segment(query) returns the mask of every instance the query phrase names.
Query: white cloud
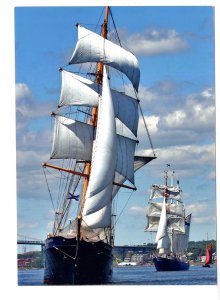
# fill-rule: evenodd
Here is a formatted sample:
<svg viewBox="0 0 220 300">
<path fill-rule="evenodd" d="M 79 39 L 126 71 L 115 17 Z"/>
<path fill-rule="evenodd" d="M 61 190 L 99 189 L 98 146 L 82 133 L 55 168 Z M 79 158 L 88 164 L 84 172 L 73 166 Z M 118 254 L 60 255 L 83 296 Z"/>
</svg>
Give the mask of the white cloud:
<svg viewBox="0 0 220 300">
<path fill-rule="evenodd" d="M 27 167 L 25 168 L 30 167 L 37 166 L 37 164 L 40 168 L 41 163 L 48 160 L 48 153 L 42 153 L 38 151 L 31 150 L 23 151 L 17 150 L 17 166 L 18 168 Z"/>
<path fill-rule="evenodd" d="M 32 151 L 47 151 L 49 156 L 50 147 L 51 137 L 52 139 L 52 134 L 51 130 L 47 129 L 46 130 L 38 131 L 33 131 L 23 130 L 22 132 L 17 140 L 17 148 L 21 150 L 22 151 L 28 151 L 30 148 L 31 150 Z"/>
<path fill-rule="evenodd" d="M 164 117 L 164 122 L 167 126 L 168 127 L 177 127 L 181 125 L 181 126 L 185 123 L 187 115 L 186 114 L 183 110 L 177 110 L 173 112 L 174 113 L 168 114 L 168 115 Z"/>
<path fill-rule="evenodd" d="M 150 116 L 145 116 L 145 118 L 144 118 L 148 128 L 152 135 L 158 131 L 158 125 L 160 118 L 159 116 L 152 115 Z M 142 118 L 141 117 L 139 121 L 138 134 L 140 136 L 144 136 L 142 135 L 146 134 L 146 131 L 144 122 Z"/>
<path fill-rule="evenodd" d="M 213 89 L 207 88 L 198 93 L 179 97 L 172 89 L 167 93 L 162 90 L 163 89 L 155 91 L 151 87 L 151 93 L 149 89 L 141 89 L 141 98 L 142 96 L 141 106 L 145 105 L 145 111 L 150 111 L 151 118 L 147 115 L 145 116 L 145 120 L 152 138 L 154 146 L 158 147 L 171 145 L 175 146 L 177 145 L 198 144 L 206 142 L 207 143 L 213 143 L 214 139 L 215 119 L 215 98 Z M 139 129 L 139 140 L 147 139 L 144 136 L 145 133 L 143 125 L 140 124 Z"/>
<path fill-rule="evenodd" d="M 146 207 L 136 206 L 132 206 L 128 209 L 128 213 L 134 216 L 145 216 L 146 214 Z"/>
<path fill-rule="evenodd" d="M 157 149 L 158 155 L 162 160 L 167 161 L 173 161 L 173 163 L 183 162 L 186 165 L 202 165 L 204 166 L 206 164 L 214 166 L 215 162 L 215 147 L 214 143 L 209 145 L 186 145 L 170 147 L 163 148 Z"/>
<path fill-rule="evenodd" d="M 187 96 L 183 105 L 182 109 L 175 110 L 166 116 L 163 121 L 164 125 L 168 127 L 173 127 L 178 128 L 180 127 L 195 130 L 209 130 L 214 128 L 215 124 L 215 113 L 214 92 L 212 89 L 209 88 L 204 90 L 200 93 Z"/>
<path fill-rule="evenodd" d="M 16 124 L 17 130 L 24 128 L 30 120 L 34 118 L 38 118 L 46 116 L 48 116 L 48 114 L 51 110 L 52 105 L 48 101 L 43 104 L 38 103 L 34 98 L 27 84 L 23 83 L 18 83 L 17 82 L 15 91 L 16 93 Z"/>
<path fill-rule="evenodd" d="M 207 202 L 201 201 L 202 202 L 198 202 L 191 204 L 189 204 L 185 206 L 186 210 L 186 215 L 190 213 L 192 214 L 192 222 L 196 224 L 208 224 L 212 223 L 216 221 L 216 214 L 213 208 Z M 138 206 L 132 206 L 128 209 L 128 213 L 132 216 L 139 217 L 143 218 L 142 217 L 146 216 L 147 206 L 146 207 Z"/>
<path fill-rule="evenodd" d="M 190 204 L 186 206 L 186 211 L 192 213 L 192 222 L 198 224 L 207 224 L 216 222 L 216 213 L 213 207 L 210 206 L 208 202 L 201 201 L 196 203 Z"/>
<path fill-rule="evenodd" d="M 34 223 L 26 223 L 18 221 L 18 228 L 21 229 L 26 228 L 24 229 L 32 228 L 36 228 L 40 225 L 36 222 Z"/>
<path fill-rule="evenodd" d="M 153 29 L 147 29 L 142 33 L 135 33 L 131 35 L 127 36 L 127 32 L 120 30 L 120 34 L 123 45 L 131 51 L 137 55 L 143 55 L 147 56 L 154 55 L 158 55 L 166 53 L 173 53 L 186 50 L 188 48 L 188 44 L 186 40 L 182 37 L 180 35 L 176 30 L 172 29 L 151 28 Z"/>
<path fill-rule="evenodd" d="M 155 151 L 157 158 L 153 163 L 153 169 L 151 169 L 152 174 L 157 175 L 161 173 L 161 167 L 167 165 L 165 164 L 170 163 L 175 170 L 178 170 L 178 177 L 182 179 L 185 178 L 195 178 L 202 175 L 206 181 L 210 180 L 210 174 L 215 168 L 215 147 L 214 143 L 209 145 L 189 145 L 173 146 L 158 148 L 155 149 Z M 137 155 L 152 155 L 151 150 L 146 150 L 140 149 L 137 153 Z"/>
</svg>

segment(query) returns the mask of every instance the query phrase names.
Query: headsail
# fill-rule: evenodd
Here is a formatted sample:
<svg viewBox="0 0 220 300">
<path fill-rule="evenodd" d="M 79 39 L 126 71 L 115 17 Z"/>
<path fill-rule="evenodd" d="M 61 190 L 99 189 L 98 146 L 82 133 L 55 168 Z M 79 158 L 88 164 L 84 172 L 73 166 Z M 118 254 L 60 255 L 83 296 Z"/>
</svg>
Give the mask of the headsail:
<svg viewBox="0 0 220 300">
<path fill-rule="evenodd" d="M 108 205 L 111 201 L 113 181 L 116 167 L 116 157 L 117 152 L 116 141 L 116 127 L 114 109 L 109 86 L 106 70 L 104 66 L 102 100 L 99 106 L 99 113 L 97 129 L 96 138 L 93 150 L 90 179 L 87 191 L 85 204 L 83 212 L 83 219 L 90 228 L 105 227 L 110 226 L 110 224 L 101 224 L 87 216 L 96 213 Z M 106 219 L 102 220 L 106 223 Z"/>
<path fill-rule="evenodd" d="M 167 222 L 166 205 L 166 201 L 165 197 L 164 197 L 162 209 L 159 223 L 158 228 L 158 229 L 155 241 L 157 242 L 161 239 L 165 237 L 167 234 Z"/>
</svg>

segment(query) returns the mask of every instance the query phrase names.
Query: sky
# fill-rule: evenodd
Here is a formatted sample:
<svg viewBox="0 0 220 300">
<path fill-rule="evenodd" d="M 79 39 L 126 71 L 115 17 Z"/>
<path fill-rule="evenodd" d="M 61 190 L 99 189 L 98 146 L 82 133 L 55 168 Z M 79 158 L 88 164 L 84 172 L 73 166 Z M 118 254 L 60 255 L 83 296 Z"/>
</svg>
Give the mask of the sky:
<svg viewBox="0 0 220 300">
<path fill-rule="evenodd" d="M 137 56 L 140 65 L 141 77 L 139 91 L 139 97 L 151 137 L 157 159 L 137 172 L 135 182 L 138 190 L 127 200 L 130 195 L 123 190 L 118 197 L 118 210 L 123 212 L 117 224 L 115 245 L 130 245 L 154 242 L 154 235 L 144 232 L 146 224 L 146 207 L 149 196 L 151 184 L 164 182 L 163 174 L 166 164 L 170 164 L 180 182 L 187 213 L 192 213 L 190 240 L 205 240 L 208 234 L 209 239 L 216 239 L 216 211 L 215 110 L 214 9 L 210 6 L 194 6 L 122 7 L 112 6 L 112 12 L 122 43 Z M 96 25 L 103 16 L 103 7 L 23 7 L 16 7 L 14 12 L 15 40 L 16 145 L 17 231 L 20 237 L 44 239 L 50 230 L 53 217 L 51 213 L 52 208 L 42 170 L 41 163 L 49 159 L 52 127 L 49 113 L 56 107 L 60 91 L 60 80 L 58 68 L 67 64 L 76 44 L 77 34 L 75 24 L 79 22 L 90 29 Z M 147 139 L 140 128 L 140 141 Z M 142 155 L 144 151 L 140 145 L 138 150 Z M 146 148 L 150 145 L 143 143 Z"/>
<path fill-rule="evenodd" d="M 187 213 L 192 213 L 190 240 L 206 240 L 208 232 L 209 239 L 216 239 L 216 208 L 216 177 L 215 145 L 218 150 L 218 140 L 215 141 L 215 130 L 219 128 L 215 125 L 217 88 L 214 73 L 217 68 L 214 58 L 214 15 L 213 6 L 215 6 L 216 22 L 220 19 L 218 1 L 187 1 L 147 1 L 145 7 L 143 1 L 128 1 L 129 7 L 124 6 L 123 1 L 108 1 L 112 8 L 112 12 L 123 44 L 137 56 L 140 64 L 141 78 L 139 96 L 153 144 L 157 159 L 137 172 L 135 182 L 138 189 L 126 203 L 130 195 L 123 192 L 119 193 L 118 209 L 123 210 L 116 228 L 116 245 L 149 243 L 154 241 L 154 235 L 144 232 L 146 224 L 146 207 L 149 196 L 151 184 L 162 183 L 165 166 L 168 162 L 180 181 Z M 83 2 L 84 7 L 79 7 L 79 1 L 16 0 L 11 2 L 1 1 L 0 17 L 1 53 L 0 57 L 1 73 L 0 79 L 2 98 L 1 135 L 3 141 L 1 151 L 1 170 L 2 212 L 0 220 L 4 239 L 4 247 L 1 247 L 1 257 L 5 257 L 6 245 L 10 260 L 2 260 L 2 268 L 13 269 L 16 264 L 16 256 L 13 252 L 17 237 L 44 239 L 51 228 L 52 216 L 51 212 L 52 208 L 40 163 L 48 160 L 50 152 L 51 130 L 50 112 L 56 107 L 60 89 L 59 67 L 66 65 L 76 44 L 76 23 L 93 25 L 97 23 L 103 9 L 104 1 Z M 10 288 L 17 280 L 17 274 L 10 273 Z M 207 295 L 201 286 L 197 292 L 201 300 Z M 209 287 L 213 300 L 217 292 Z M 145 147 L 143 133 L 140 128 L 140 137 Z M 215 26 L 216 36 L 218 36 L 220 26 Z M 185 299 L 185 290 L 178 298 Z M 31 246 L 26 247 L 26 251 L 34 250 Z M 39 289 L 32 296 L 39 296 Z M 18 251 L 23 252 L 24 248 L 19 246 Z M 91 8 L 85 5 L 93 5 L 98 7 Z M 138 150 L 143 153 L 142 145 Z M 118 291 L 111 290 L 111 295 Z M 218 45 L 216 37 L 216 54 Z M 7 288 L 7 293 L 13 292 Z"/>
</svg>

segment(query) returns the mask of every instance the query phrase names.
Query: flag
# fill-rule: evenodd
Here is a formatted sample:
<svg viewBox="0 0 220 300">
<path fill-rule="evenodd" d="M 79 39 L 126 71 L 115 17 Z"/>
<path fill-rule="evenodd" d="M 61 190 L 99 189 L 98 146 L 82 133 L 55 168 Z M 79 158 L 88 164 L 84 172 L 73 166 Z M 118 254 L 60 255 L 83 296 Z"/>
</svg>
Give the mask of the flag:
<svg viewBox="0 0 220 300">
<path fill-rule="evenodd" d="M 79 195 L 75 195 L 69 192 L 69 196 L 66 198 L 69 200 L 73 199 L 77 201 L 79 201 Z"/>
</svg>

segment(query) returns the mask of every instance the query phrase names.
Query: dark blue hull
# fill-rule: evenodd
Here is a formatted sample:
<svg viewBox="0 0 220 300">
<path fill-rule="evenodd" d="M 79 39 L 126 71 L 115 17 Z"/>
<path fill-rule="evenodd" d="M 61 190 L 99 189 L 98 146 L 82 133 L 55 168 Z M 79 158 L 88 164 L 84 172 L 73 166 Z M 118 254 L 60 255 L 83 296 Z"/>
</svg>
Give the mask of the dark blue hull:
<svg viewBox="0 0 220 300">
<path fill-rule="evenodd" d="M 206 264 L 201 267 L 205 267 L 210 268 L 210 265 L 208 264 Z"/>
<path fill-rule="evenodd" d="M 153 260 L 153 262 L 157 271 L 184 271 L 189 269 L 189 263 L 187 262 L 182 261 L 176 258 L 170 258 L 158 257 L 154 257 Z"/>
<path fill-rule="evenodd" d="M 67 239 L 62 237 L 51 237 L 46 240 L 45 247 L 45 260 L 44 283 L 55 285 L 70 285 L 74 284 L 78 285 L 87 284 L 103 284 L 108 282 L 111 280 L 112 270 L 112 263 L 113 259 L 111 246 L 101 241 L 93 243 L 82 240 L 78 242 L 75 238 L 71 239 Z"/>
</svg>

